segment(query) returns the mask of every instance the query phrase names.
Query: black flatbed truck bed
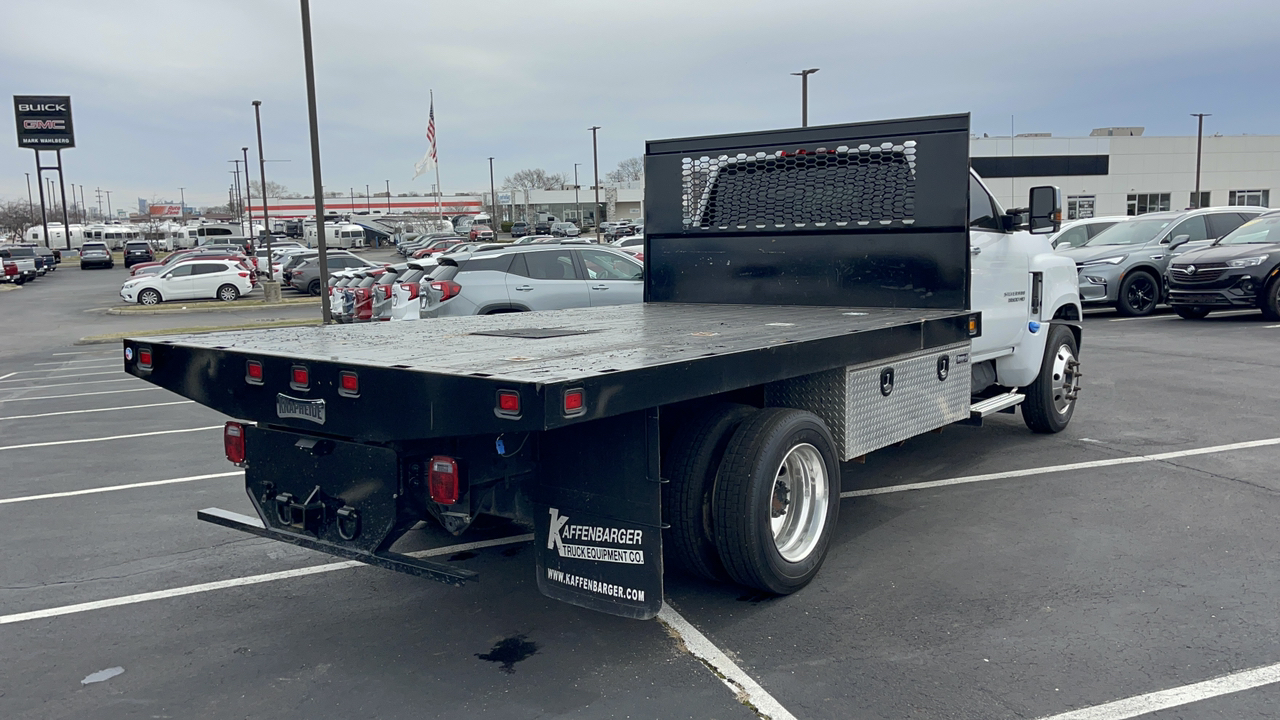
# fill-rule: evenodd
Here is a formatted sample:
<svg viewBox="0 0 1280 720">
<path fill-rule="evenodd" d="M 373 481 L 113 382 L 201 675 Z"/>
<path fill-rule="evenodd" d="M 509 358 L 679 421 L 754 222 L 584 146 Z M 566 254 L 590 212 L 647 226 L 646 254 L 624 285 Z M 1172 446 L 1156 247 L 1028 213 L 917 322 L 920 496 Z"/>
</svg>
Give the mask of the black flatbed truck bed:
<svg viewBox="0 0 1280 720">
<path fill-rule="evenodd" d="M 716 529 L 716 544 L 735 580 L 777 592 L 795 591 L 818 571 L 838 510 L 840 461 L 969 416 L 969 339 L 981 335 L 981 316 L 969 306 L 968 116 L 955 116 L 651 142 L 646 155 L 645 301 L 642 305 L 353 326 L 262 330 L 124 341 L 127 371 L 251 424 L 228 423 L 228 457 L 244 465 L 246 488 L 262 522 L 244 522 L 224 511 L 204 510 L 202 519 L 342 556 L 452 582 L 476 579 L 455 569 L 391 553 L 393 542 L 417 522 L 431 517 L 456 533 L 486 513 L 534 526 L 538 588 L 552 598 L 621 616 L 651 619 L 661 607 L 664 533 L 705 529 L 711 485 L 697 491 L 704 505 L 675 513 L 663 486 L 691 488 L 688 467 L 668 467 L 666 453 L 695 437 L 696 457 L 719 451 L 739 465 L 747 455 L 787 466 L 797 449 L 795 472 L 822 479 L 792 508 L 800 477 L 715 483 L 715 510 L 739 531 L 769 534 L 773 519 L 801 522 L 819 492 L 826 522 L 815 525 L 794 576 L 752 579 L 765 566 L 744 564 L 738 543 Z M 749 411 L 734 437 L 739 457 L 682 423 Z M 799 422 L 784 448 L 761 434 L 778 422 Z M 738 520 L 750 515 L 764 520 L 750 528 Z"/>
</svg>

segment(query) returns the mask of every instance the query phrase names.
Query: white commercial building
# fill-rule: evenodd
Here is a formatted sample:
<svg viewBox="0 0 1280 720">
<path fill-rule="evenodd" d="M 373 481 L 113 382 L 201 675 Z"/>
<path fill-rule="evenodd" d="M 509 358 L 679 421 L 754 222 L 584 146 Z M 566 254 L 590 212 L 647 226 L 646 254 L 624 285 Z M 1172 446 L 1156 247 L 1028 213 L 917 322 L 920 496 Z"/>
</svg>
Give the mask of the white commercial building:
<svg viewBox="0 0 1280 720">
<path fill-rule="evenodd" d="M 1045 134 L 972 138 L 971 143 L 972 165 L 1004 207 L 1025 207 L 1031 186 L 1056 184 L 1062 191 L 1065 218 L 1140 214 L 1153 211 L 1227 205 L 1270 206 L 1272 196 L 1280 185 L 1280 135 L 1204 136 L 1201 160 L 1199 203 L 1193 196 L 1196 183 L 1197 136 L 1158 137 L 1142 135 L 1143 128 L 1098 128 L 1088 137 L 1052 137 Z"/>
</svg>

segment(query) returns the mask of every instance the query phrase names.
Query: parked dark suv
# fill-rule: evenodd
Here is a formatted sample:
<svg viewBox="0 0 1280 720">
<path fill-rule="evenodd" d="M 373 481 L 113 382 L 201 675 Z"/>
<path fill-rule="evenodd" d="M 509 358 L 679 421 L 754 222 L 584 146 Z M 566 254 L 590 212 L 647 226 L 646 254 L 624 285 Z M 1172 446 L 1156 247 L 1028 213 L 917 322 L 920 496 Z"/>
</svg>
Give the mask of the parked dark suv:
<svg viewBox="0 0 1280 720">
<path fill-rule="evenodd" d="M 1280 320 L 1280 211 L 1271 211 L 1249 221 L 1208 247 L 1183 254 L 1172 263 L 1167 277 L 1170 303 L 1181 317 L 1189 319 L 1204 318 L 1213 310 L 1258 307 L 1268 320 Z"/>
<path fill-rule="evenodd" d="M 139 263 L 155 261 L 154 253 L 149 242 L 143 241 L 130 241 L 125 243 L 124 256 L 124 263 L 127 268 Z"/>
</svg>

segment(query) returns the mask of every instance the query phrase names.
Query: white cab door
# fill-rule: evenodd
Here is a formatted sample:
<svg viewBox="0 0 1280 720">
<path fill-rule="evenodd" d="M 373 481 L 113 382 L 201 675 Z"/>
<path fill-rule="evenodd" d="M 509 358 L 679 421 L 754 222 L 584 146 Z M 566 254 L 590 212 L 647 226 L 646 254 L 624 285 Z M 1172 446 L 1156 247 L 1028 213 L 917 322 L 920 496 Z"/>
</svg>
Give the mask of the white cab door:
<svg viewBox="0 0 1280 720">
<path fill-rule="evenodd" d="M 1029 260 L 1024 251 L 1014 241 L 1014 234 L 1000 231 L 1002 212 L 979 180 L 971 175 L 969 220 L 970 226 L 971 308 L 982 313 L 982 335 L 972 341 L 972 351 L 975 356 L 993 356 L 1003 351 L 1011 351 L 1026 330 L 1029 319 L 1030 289 Z"/>
</svg>

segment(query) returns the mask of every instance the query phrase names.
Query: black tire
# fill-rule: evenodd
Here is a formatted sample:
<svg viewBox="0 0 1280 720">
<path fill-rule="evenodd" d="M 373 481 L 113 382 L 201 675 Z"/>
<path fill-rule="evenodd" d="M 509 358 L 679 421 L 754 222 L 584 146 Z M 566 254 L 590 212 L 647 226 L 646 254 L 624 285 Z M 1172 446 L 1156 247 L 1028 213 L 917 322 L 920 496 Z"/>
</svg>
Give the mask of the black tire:
<svg viewBox="0 0 1280 720">
<path fill-rule="evenodd" d="M 1028 428 L 1037 433 L 1056 433 L 1066 428 L 1077 406 L 1073 396 L 1078 383 L 1078 346 L 1075 336 L 1068 327 L 1061 325 L 1050 325 L 1040 372 L 1036 380 L 1024 389 L 1025 399 L 1022 405 L 1023 419 Z"/>
<path fill-rule="evenodd" d="M 157 305 L 162 301 L 162 297 L 158 291 L 150 288 L 146 288 L 139 293 L 138 298 L 138 303 L 142 305 L 152 306 Z"/>
<path fill-rule="evenodd" d="M 744 421 L 730 439 L 714 486 L 713 501 L 716 546 L 726 571 L 737 583 L 776 594 L 789 594 L 802 588 L 814 578 L 825 558 L 839 513 L 840 474 L 832 436 L 821 419 L 809 412 L 783 408 L 768 408 L 754 413 Z M 797 455 L 813 453 L 809 466 L 821 465 L 823 478 L 814 481 L 825 495 L 824 511 L 793 516 L 801 522 L 807 516 L 816 524 L 795 535 L 802 543 L 799 548 L 791 548 L 791 558 L 782 556 L 771 525 L 775 509 L 792 507 L 787 494 L 777 493 L 782 484 L 784 460 L 791 458 L 793 449 Z"/>
<path fill-rule="evenodd" d="M 755 412 L 755 408 L 746 405 L 718 403 L 702 410 L 681 424 L 663 456 L 663 477 L 668 481 L 663 487 L 663 522 L 669 526 L 664 532 L 664 558 L 673 568 L 705 579 L 721 581 L 730 579 L 720 559 L 715 542 L 712 497 L 717 472 L 732 434 L 743 420 Z"/>
<path fill-rule="evenodd" d="M 313 296 L 320 296 L 322 289 L 322 284 L 319 279 L 315 279 L 308 284 L 308 293 Z"/>
<path fill-rule="evenodd" d="M 1159 281 L 1149 272 L 1139 270 L 1129 273 L 1122 282 L 1119 289 L 1116 308 L 1121 315 L 1132 317 L 1145 316 L 1150 314 L 1154 310 L 1160 299 L 1161 290 Z"/>
<path fill-rule="evenodd" d="M 234 285 L 228 284 L 219 287 L 215 296 L 219 300 L 225 302 L 234 302 L 239 298 L 240 294 L 239 290 Z"/>
<path fill-rule="evenodd" d="M 17 286 L 21 286 L 25 284 L 26 280 L 25 276 L 19 276 L 13 281 Z"/>
<path fill-rule="evenodd" d="M 1260 299 L 1260 306 L 1265 319 L 1272 321 L 1280 321 L 1280 276 L 1277 276 L 1266 286 Z"/>
<path fill-rule="evenodd" d="M 1196 320 L 1205 318 L 1209 314 L 1210 310 L 1201 306 L 1178 305 L 1173 308 L 1176 314 L 1184 319 Z"/>
</svg>

